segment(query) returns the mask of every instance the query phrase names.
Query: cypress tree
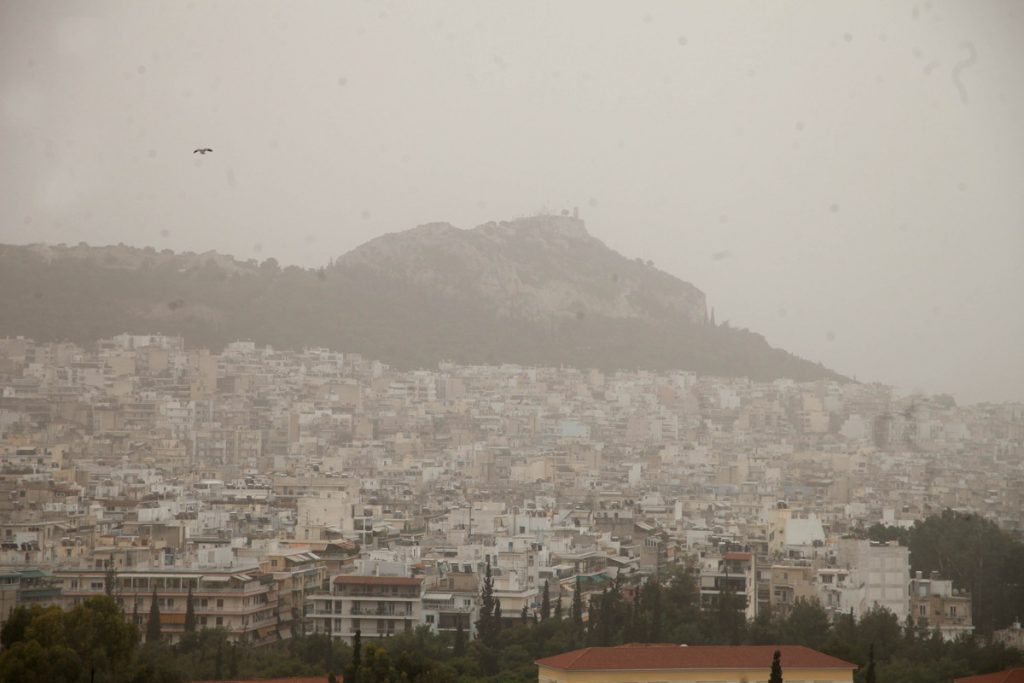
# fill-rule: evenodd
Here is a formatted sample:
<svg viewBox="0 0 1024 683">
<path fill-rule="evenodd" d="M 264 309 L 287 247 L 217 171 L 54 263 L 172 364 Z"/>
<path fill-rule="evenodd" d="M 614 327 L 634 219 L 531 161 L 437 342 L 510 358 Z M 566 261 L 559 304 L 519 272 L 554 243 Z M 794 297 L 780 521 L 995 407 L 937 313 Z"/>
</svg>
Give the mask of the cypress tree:
<svg viewBox="0 0 1024 683">
<path fill-rule="evenodd" d="M 521 611 L 520 616 L 520 620 L 522 624 L 526 624 L 528 621 L 528 611 L 527 606 L 528 605 L 524 604 Z"/>
<path fill-rule="evenodd" d="M 651 588 L 652 594 L 652 611 L 650 631 L 650 642 L 657 643 L 662 641 L 662 599 L 660 593 L 660 584 L 655 580 Z"/>
<path fill-rule="evenodd" d="M 601 618 L 598 630 L 598 641 L 600 646 L 611 646 L 611 632 L 613 616 L 613 595 L 605 588 L 602 593 L 600 604 L 600 612 Z"/>
<path fill-rule="evenodd" d="M 769 681 L 769 683 L 783 683 L 783 678 L 781 664 L 781 653 L 779 650 L 775 650 L 771 666 L 771 671 Z"/>
<path fill-rule="evenodd" d="M 495 599 L 494 603 L 493 624 L 493 628 L 496 636 L 502 629 L 502 609 L 500 599 Z"/>
<path fill-rule="evenodd" d="M 541 620 L 547 620 L 551 614 L 551 607 L 549 591 L 549 584 L 546 579 L 543 590 L 541 608 Z"/>
<path fill-rule="evenodd" d="M 161 636 L 160 612 L 158 602 L 158 598 L 155 584 L 154 586 L 151 598 L 151 605 L 148 623 L 146 633 L 146 642 L 155 642 L 159 640 Z"/>
<path fill-rule="evenodd" d="M 453 648 L 453 656 L 458 657 L 464 656 L 466 652 L 466 637 L 462 620 L 459 619 L 454 639 Z"/>
<path fill-rule="evenodd" d="M 576 577 L 571 610 L 571 620 L 578 626 L 582 626 L 583 621 L 582 616 L 583 611 L 581 591 L 581 581 L 578 575 Z"/>
<path fill-rule="evenodd" d="M 561 594 L 560 593 L 556 599 L 554 609 L 554 618 L 560 621 L 563 617 L 563 611 Z"/>
<path fill-rule="evenodd" d="M 192 587 L 190 584 L 186 600 L 186 611 L 184 623 L 184 633 L 194 633 L 196 629 L 196 617 L 194 609 L 194 601 L 193 596 Z"/>
<path fill-rule="evenodd" d="M 112 560 L 111 562 L 107 567 L 104 579 L 104 590 L 106 594 L 111 597 L 114 597 L 117 578 L 117 573 Z"/>
<path fill-rule="evenodd" d="M 494 647 L 497 634 L 495 626 L 495 599 L 493 593 L 493 579 L 489 557 L 486 564 L 484 581 L 481 590 L 481 607 L 477 627 L 478 636 L 483 643 L 489 647 Z"/>
<path fill-rule="evenodd" d="M 359 679 L 359 674 L 361 666 L 361 629 L 356 629 L 353 638 L 352 646 L 353 650 L 351 661 L 349 665 L 343 674 L 343 680 L 349 683 L 358 683 Z"/>
<path fill-rule="evenodd" d="M 874 645 L 872 642 L 869 646 L 869 654 L 868 663 L 865 674 L 865 683 L 876 683 L 876 679 L 874 655 Z"/>
</svg>

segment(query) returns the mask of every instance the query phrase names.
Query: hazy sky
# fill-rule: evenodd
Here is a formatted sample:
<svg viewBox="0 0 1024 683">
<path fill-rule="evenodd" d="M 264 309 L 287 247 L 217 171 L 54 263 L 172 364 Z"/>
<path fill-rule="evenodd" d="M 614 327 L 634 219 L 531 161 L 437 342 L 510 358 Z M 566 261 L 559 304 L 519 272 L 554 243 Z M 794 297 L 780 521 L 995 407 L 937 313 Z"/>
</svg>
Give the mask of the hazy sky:
<svg viewBox="0 0 1024 683">
<path fill-rule="evenodd" d="M 379 234 L 442 220 L 462 227 L 578 206 L 590 232 L 626 255 L 641 257 L 705 290 L 719 320 L 760 331 L 772 343 L 858 378 L 929 391 L 952 391 L 962 401 L 1024 398 L 1024 3 L 975 0 L 959 2 L 512 2 L 50 2 L 1 0 L 0 19 L 0 242 L 125 243 L 318 265 Z M 200 145 L 215 149 L 204 159 L 191 152 Z"/>
</svg>

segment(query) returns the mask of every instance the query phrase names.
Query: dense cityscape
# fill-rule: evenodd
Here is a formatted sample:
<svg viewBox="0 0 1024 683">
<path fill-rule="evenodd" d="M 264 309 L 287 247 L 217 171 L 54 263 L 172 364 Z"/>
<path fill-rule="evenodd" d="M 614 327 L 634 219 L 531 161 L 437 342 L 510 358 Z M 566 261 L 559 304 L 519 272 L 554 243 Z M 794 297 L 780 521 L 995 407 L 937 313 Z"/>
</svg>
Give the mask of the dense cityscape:
<svg viewBox="0 0 1024 683">
<path fill-rule="evenodd" d="M 1024 3 L 1014 0 L 720 2 L 716 0 L 362 0 L 0 0 L 0 683 L 1024 683 L 1024 267 Z"/>
<path fill-rule="evenodd" d="M 316 348 L 293 353 L 236 341 L 219 352 L 188 348 L 182 337 L 122 334 L 87 347 L 17 338 L 0 339 L 0 538 L 0 616 L 6 620 L 17 606 L 77 607 L 94 596 L 113 595 L 128 622 L 147 633 L 155 613 L 162 641 L 177 645 L 195 629 L 218 629 L 228 642 L 263 647 L 319 634 L 347 644 L 377 642 L 420 629 L 449 638 L 477 639 L 489 615 L 483 589 L 486 579 L 500 620 L 510 627 L 576 603 L 583 626 L 609 589 L 635 596 L 646 583 L 689 577 L 700 611 L 735 610 L 747 625 L 788 617 L 799 604 L 816 603 L 832 622 L 885 609 L 898 621 L 951 642 L 982 634 L 1011 646 L 1024 646 L 1020 624 L 972 606 L 971 587 L 937 570 L 911 571 L 910 548 L 895 537 L 943 511 L 989 519 L 1019 541 L 1024 523 L 1024 406 L 1017 404 L 958 405 L 948 396 L 898 396 L 889 386 L 833 382 L 752 381 L 675 373 L 442 364 L 437 369 L 403 372 L 355 353 Z M 877 540 L 868 531 L 881 527 L 894 538 Z"/>
</svg>

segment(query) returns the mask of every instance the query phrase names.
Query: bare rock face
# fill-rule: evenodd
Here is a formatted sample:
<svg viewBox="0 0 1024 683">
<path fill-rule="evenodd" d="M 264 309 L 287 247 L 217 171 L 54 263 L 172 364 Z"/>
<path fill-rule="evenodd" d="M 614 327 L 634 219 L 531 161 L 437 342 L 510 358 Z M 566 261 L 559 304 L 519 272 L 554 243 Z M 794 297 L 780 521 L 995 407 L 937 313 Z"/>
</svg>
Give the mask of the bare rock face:
<svg viewBox="0 0 1024 683">
<path fill-rule="evenodd" d="M 336 264 L 340 269 L 370 270 L 373 274 L 436 290 L 440 296 L 485 303 L 499 316 L 541 321 L 557 318 L 595 315 L 616 319 L 659 320 L 667 317 L 680 318 L 694 324 L 703 324 L 706 318 L 705 296 L 699 289 L 638 260 L 631 260 L 606 247 L 601 241 L 591 236 L 580 219 L 561 216 L 540 216 L 484 225 L 464 231 L 445 223 L 428 224 L 402 233 L 393 233 L 374 239 L 343 256 Z"/>
</svg>

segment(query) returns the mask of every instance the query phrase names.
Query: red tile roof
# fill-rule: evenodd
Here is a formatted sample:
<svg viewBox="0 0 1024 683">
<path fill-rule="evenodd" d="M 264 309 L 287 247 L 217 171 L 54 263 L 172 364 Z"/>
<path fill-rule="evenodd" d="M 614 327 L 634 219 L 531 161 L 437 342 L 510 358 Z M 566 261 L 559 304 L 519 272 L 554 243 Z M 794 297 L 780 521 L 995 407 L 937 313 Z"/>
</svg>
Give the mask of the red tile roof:
<svg viewBox="0 0 1024 683">
<path fill-rule="evenodd" d="M 423 580 L 422 578 L 401 577 L 373 576 L 345 575 L 339 575 L 333 580 L 337 584 L 364 585 L 400 585 L 417 586 L 421 584 Z"/>
<path fill-rule="evenodd" d="M 955 679 L 955 683 L 1024 683 L 1024 668 L 1017 668 L 999 672 L 972 676 Z"/>
<path fill-rule="evenodd" d="M 616 647 L 591 647 L 564 653 L 535 661 L 537 665 L 556 669 L 578 671 L 704 669 L 770 669 L 774 651 L 780 650 L 783 670 L 811 668 L 822 669 L 855 669 L 856 665 L 802 646 L 683 646 L 668 644 L 635 644 Z"/>
<path fill-rule="evenodd" d="M 195 681 L 192 683 L 327 683 L 329 677 L 325 676 L 313 676 L 309 677 L 295 677 L 264 679 L 227 679 L 204 681 Z M 341 683 L 343 677 L 339 674 L 336 674 L 337 680 Z"/>
<path fill-rule="evenodd" d="M 752 553 L 748 552 L 736 551 L 729 551 L 723 554 L 723 558 L 726 560 L 751 561 L 752 557 Z"/>
</svg>

